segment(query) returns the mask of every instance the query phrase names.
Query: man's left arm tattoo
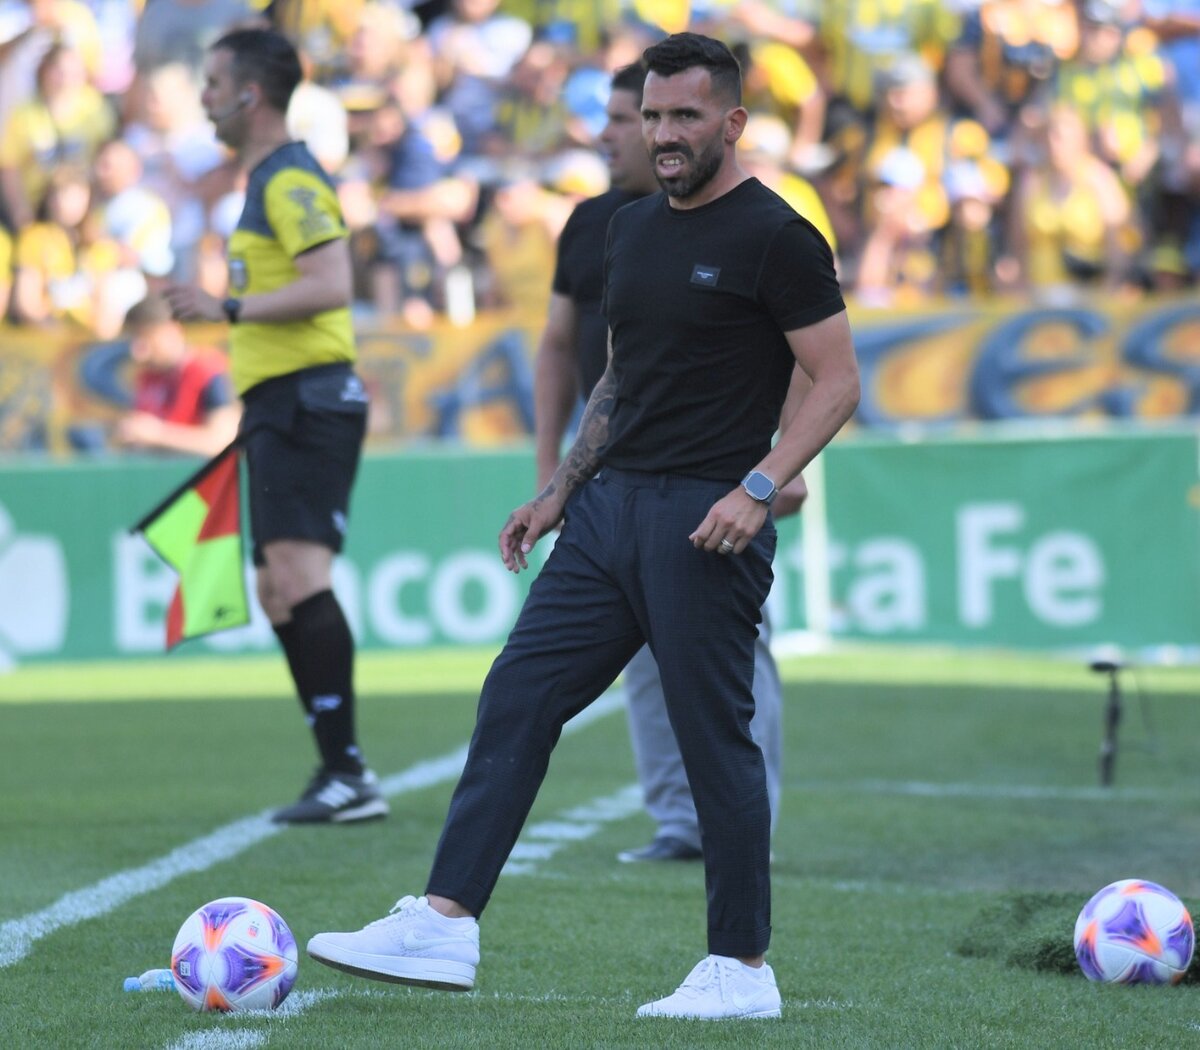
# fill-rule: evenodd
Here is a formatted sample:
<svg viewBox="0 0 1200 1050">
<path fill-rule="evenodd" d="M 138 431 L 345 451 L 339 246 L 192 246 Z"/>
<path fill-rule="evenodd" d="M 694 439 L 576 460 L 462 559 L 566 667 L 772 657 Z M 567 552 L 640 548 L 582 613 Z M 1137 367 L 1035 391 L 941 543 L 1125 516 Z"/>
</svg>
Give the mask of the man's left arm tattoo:
<svg viewBox="0 0 1200 1050">
<path fill-rule="evenodd" d="M 599 453 L 608 442 L 609 424 L 615 400 L 616 382 L 610 367 L 597 383 L 584 410 L 576 439 L 555 475 L 540 495 L 539 499 L 556 493 L 561 485 L 565 496 L 593 477 L 600 464 Z"/>
</svg>

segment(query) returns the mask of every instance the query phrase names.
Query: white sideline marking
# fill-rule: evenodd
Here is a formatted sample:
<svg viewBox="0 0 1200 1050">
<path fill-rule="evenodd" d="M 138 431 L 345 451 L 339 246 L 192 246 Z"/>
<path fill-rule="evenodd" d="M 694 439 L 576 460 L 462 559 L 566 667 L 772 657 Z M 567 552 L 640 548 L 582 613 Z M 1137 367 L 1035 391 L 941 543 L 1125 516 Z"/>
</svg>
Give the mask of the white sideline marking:
<svg viewBox="0 0 1200 1050">
<path fill-rule="evenodd" d="M 513 849 L 501 875 L 526 875 L 535 871 L 539 862 L 549 859 L 566 844 L 586 839 L 600 830 L 603 823 L 619 820 L 638 812 L 642 806 L 642 791 L 637 783 L 625 786 L 614 793 L 562 812 L 555 819 L 528 826 Z"/>
<path fill-rule="evenodd" d="M 854 1003 L 827 998 L 814 1000 L 805 1000 L 794 1002 L 785 999 L 784 1004 L 788 1010 L 820 1010 L 841 1011 L 853 1009 Z"/>
<path fill-rule="evenodd" d="M 611 1005 L 615 1002 L 638 1002 L 627 995 L 623 997 L 576 996 L 554 991 L 534 995 L 508 992 L 481 993 L 477 990 L 467 994 L 450 997 L 441 992 L 406 989 L 408 994 L 461 1003 L 486 1001 L 543 1005 L 549 1003 L 592 1004 Z M 228 1030 L 217 1028 L 202 1032 L 193 1032 L 166 1045 L 165 1050 L 249 1050 L 266 1044 L 274 1033 L 269 1026 L 260 1029 L 240 1028 Z M 346 997 L 363 998 L 384 998 L 391 993 L 381 991 L 322 988 L 299 993 L 293 992 L 277 1011 L 252 1011 L 233 1016 L 239 1021 L 251 1018 L 271 1019 L 287 1016 L 297 1016 L 319 1002 Z M 788 1011 L 843 1011 L 855 1008 L 853 1003 L 826 998 L 817 1000 L 783 1001 Z M 1200 1028 L 1200 1024 L 1188 1024 L 1185 1028 Z"/>
<path fill-rule="evenodd" d="M 104 915 L 129 900 L 160 888 L 182 875 L 205 870 L 278 833 L 283 827 L 270 823 L 268 810 L 227 825 L 208 835 L 177 848 L 144 866 L 119 872 L 87 887 L 67 893 L 49 907 L 3 923 L 0 927 L 0 968 L 10 966 L 28 955 L 35 942 L 62 928 Z"/>
<path fill-rule="evenodd" d="M 0 924 L 0 970 L 26 958 L 37 941 L 61 929 L 104 915 L 131 900 L 165 886 L 182 875 L 204 871 L 285 830 L 286 826 L 270 822 L 270 809 L 228 824 L 201 838 L 196 839 L 143 866 L 122 871 L 89 886 L 69 892 L 48 907 Z M 381 792 L 390 796 L 423 789 L 456 777 L 462 770 L 468 749 L 465 745 L 440 758 L 425 761 L 381 780 Z M 610 690 L 564 726 L 563 736 L 582 730 L 622 706 L 624 693 Z"/>
<path fill-rule="evenodd" d="M 231 1031 L 223 1031 L 218 1028 L 208 1031 L 191 1033 L 175 1042 L 168 1045 L 168 1050 L 246 1050 L 263 1045 L 266 1041 L 266 1034 L 252 1029 L 239 1029 Z"/>
<path fill-rule="evenodd" d="M 271 1035 L 270 1028 L 253 1029 L 249 1028 L 226 1029 L 214 1028 L 207 1031 L 190 1033 L 169 1044 L 165 1050 L 248 1050 L 265 1044 Z M 292 993 L 276 1011 L 262 1010 L 248 1011 L 231 1016 L 238 1022 L 252 1018 L 273 1019 L 271 1018 L 298 1016 L 310 1007 L 324 1000 L 337 997 L 340 993 L 333 989 L 316 989 Z"/>
<path fill-rule="evenodd" d="M 1179 794 L 1152 789 L 1021 785 L 922 782 L 918 781 L 886 781 L 867 780 L 849 782 L 827 781 L 802 782 L 796 786 L 802 791 L 850 793 L 939 798 L 965 798 L 1030 800 L 1105 801 L 1161 800 L 1180 796 Z"/>
</svg>

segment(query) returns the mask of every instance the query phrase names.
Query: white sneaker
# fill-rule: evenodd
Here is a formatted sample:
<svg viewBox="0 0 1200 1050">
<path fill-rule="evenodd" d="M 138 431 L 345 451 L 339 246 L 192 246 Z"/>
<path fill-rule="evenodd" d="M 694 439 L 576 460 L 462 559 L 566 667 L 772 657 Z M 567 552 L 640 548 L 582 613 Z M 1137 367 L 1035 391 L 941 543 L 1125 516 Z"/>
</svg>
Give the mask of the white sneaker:
<svg viewBox="0 0 1200 1050">
<path fill-rule="evenodd" d="M 449 990 L 465 991 L 473 988 L 476 966 L 480 957 L 478 924 L 473 918 L 450 919 L 430 908 L 427 898 L 407 896 L 397 902 L 386 917 L 371 923 L 358 932 L 316 934 L 307 943 L 308 954 L 317 961 L 346 972 L 371 979 Z"/>
<path fill-rule="evenodd" d="M 777 1018 L 781 1016 L 781 999 L 771 967 L 765 964 L 759 969 L 749 968 L 734 958 L 710 954 L 696 966 L 673 995 L 638 1007 L 637 1016 L 661 1016 L 703 1019 L 738 1018 Z"/>
</svg>

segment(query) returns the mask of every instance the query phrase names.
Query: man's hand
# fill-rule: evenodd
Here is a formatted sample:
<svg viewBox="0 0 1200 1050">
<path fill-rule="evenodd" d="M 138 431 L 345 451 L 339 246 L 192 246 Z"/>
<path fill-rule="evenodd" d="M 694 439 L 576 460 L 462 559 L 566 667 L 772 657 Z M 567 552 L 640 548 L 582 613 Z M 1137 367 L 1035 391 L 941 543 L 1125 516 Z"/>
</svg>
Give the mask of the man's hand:
<svg viewBox="0 0 1200 1050">
<path fill-rule="evenodd" d="M 113 433 L 114 444 L 124 447 L 154 447 L 160 443 L 163 430 L 163 420 L 145 412 L 136 411 L 125 416 L 118 421 Z"/>
<path fill-rule="evenodd" d="M 752 498 L 739 486 L 714 505 L 697 528 L 689 537 L 695 548 L 722 554 L 740 554 L 751 542 L 766 520 L 768 507 Z"/>
<path fill-rule="evenodd" d="M 163 292 L 169 302 L 174 316 L 179 321 L 204 321 L 219 322 L 227 319 L 221 301 L 196 286 L 171 284 Z"/>
<path fill-rule="evenodd" d="M 556 491 L 544 491 L 540 495 L 513 511 L 499 534 L 498 542 L 501 556 L 506 567 L 515 574 L 528 567 L 526 556 L 541 537 L 555 528 L 562 519 L 565 501 Z"/>
</svg>

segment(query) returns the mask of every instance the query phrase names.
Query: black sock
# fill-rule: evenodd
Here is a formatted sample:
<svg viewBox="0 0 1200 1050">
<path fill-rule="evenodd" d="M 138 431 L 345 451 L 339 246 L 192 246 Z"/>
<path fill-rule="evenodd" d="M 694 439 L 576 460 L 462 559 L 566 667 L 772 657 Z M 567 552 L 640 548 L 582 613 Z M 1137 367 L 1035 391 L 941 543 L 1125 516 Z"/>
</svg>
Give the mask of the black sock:
<svg viewBox="0 0 1200 1050">
<path fill-rule="evenodd" d="M 278 638 L 286 658 L 290 673 L 295 683 L 300 682 L 300 672 L 293 658 L 293 652 L 297 651 L 297 646 L 295 640 L 295 631 L 292 620 L 282 624 L 273 625 L 273 629 Z M 310 727 L 312 723 L 312 715 L 309 697 L 297 687 L 297 695 Z"/>
<path fill-rule="evenodd" d="M 283 647 L 294 682 L 314 735 L 324 769 L 361 775 L 364 769 L 355 736 L 355 709 L 353 683 L 354 641 L 343 612 L 331 590 L 324 590 L 300 602 L 292 609 L 290 621 L 274 628 Z"/>
</svg>

